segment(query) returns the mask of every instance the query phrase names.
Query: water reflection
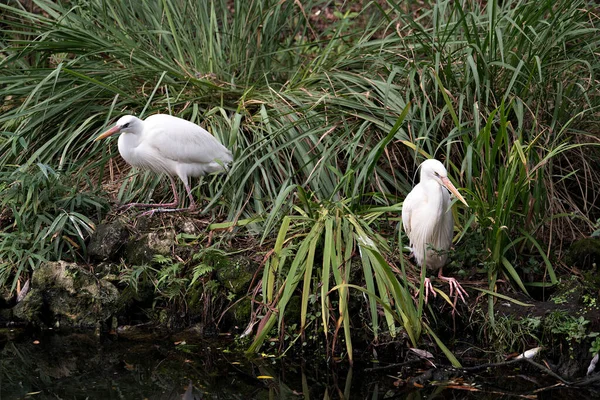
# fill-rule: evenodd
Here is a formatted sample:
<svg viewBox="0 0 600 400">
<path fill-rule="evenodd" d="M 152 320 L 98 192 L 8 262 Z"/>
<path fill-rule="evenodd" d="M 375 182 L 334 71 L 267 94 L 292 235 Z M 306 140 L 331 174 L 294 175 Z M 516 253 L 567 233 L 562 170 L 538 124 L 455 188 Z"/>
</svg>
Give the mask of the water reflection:
<svg viewBox="0 0 600 400">
<path fill-rule="evenodd" d="M 501 387 L 500 378 L 478 376 L 479 382 L 450 387 L 430 385 L 425 388 L 403 386 L 403 371 L 399 369 L 369 370 L 370 365 L 358 363 L 353 369 L 342 363 L 331 366 L 315 361 L 292 361 L 288 358 L 280 361 L 270 358 L 248 360 L 243 355 L 229 352 L 230 341 L 209 341 L 198 339 L 181 340 L 165 334 L 152 334 L 141 340 L 125 340 L 110 336 L 101 338 L 86 334 L 25 333 L 4 331 L 0 336 L 0 399 L 153 399 L 160 400 L 183 399 L 187 400 L 208 399 L 464 399 L 505 399 L 524 398 L 547 399 L 568 399 L 576 392 L 578 400 L 597 398 L 598 392 L 569 391 L 563 387 L 535 393 L 536 384 L 526 384 L 526 379 L 516 379 L 511 382 L 522 382 L 522 387 Z"/>
</svg>

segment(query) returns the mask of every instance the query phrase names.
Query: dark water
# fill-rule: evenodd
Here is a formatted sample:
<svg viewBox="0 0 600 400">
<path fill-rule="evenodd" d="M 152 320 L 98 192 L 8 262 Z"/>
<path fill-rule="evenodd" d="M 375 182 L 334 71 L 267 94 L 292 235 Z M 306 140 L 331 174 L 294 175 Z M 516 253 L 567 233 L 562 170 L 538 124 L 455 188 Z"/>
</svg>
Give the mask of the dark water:
<svg viewBox="0 0 600 400">
<path fill-rule="evenodd" d="M 446 382 L 430 382 L 423 388 L 407 387 L 399 377 L 406 378 L 407 370 L 400 367 L 385 368 L 385 363 L 357 362 L 352 369 L 345 362 L 329 365 L 305 354 L 303 360 L 293 360 L 291 356 L 279 361 L 269 357 L 250 360 L 242 354 L 231 352 L 232 342 L 227 340 L 184 339 L 161 334 L 125 339 L 112 336 L 99 338 L 91 334 L 28 333 L 4 330 L 0 336 L 0 400 L 15 399 L 226 399 L 489 399 L 593 399 L 600 398 L 600 390 L 588 389 L 569 389 L 544 376 L 533 376 L 517 368 L 490 375 L 481 374 L 468 378 L 456 378 Z M 415 374 L 423 372 L 418 365 L 409 371 Z"/>
</svg>

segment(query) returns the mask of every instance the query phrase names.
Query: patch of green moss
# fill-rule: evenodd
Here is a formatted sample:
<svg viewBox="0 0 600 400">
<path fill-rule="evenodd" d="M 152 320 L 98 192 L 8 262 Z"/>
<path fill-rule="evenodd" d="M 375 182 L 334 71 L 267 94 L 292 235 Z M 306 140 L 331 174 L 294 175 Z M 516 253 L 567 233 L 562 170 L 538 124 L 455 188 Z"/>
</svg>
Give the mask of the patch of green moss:
<svg viewBox="0 0 600 400">
<path fill-rule="evenodd" d="M 237 325 L 242 325 L 246 323 L 250 320 L 251 310 L 251 302 L 249 298 L 245 298 L 234 305 L 229 311 L 233 318 L 233 319 Z"/>
<path fill-rule="evenodd" d="M 595 272 L 597 276 L 600 266 L 600 238 L 583 238 L 571 244 L 566 256 L 566 260 L 568 264 L 573 265 L 584 271 L 588 271 Z"/>
<path fill-rule="evenodd" d="M 31 289 L 23 301 L 17 303 L 13 309 L 13 316 L 21 320 L 28 321 L 37 324 L 42 324 L 42 312 L 44 304 L 43 293 L 39 290 L 35 289 Z"/>
<path fill-rule="evenodd" d="M 246 257 L 241 257 L 237 256 L 227 260 L 220 260 L 217 264 L 213 264 L 215 269 L 217 278 L 227 290 L 238 296 L 246 294 L 255 272 L 256 266 Z"/>
</svg>

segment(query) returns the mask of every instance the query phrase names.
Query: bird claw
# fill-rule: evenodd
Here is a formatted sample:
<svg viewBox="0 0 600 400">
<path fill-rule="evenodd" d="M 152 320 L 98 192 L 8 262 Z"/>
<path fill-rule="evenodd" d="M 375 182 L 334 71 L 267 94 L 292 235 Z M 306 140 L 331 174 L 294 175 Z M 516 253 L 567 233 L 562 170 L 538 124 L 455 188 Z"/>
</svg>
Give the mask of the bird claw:
<svg viewBox="0 0 600 400">
<path fill-rule="evenodd" d="M 455 278 L 440 276 L 437 277 L 444 281 L 448 282 L 450 288 L 449 295 L 451 298 L 454 295 L 455 302 L 454 300 L 455 305 L 460 296 L 461 301 L 466 304 L 465 296 L 469 298 L 468 294 Z"/>
<path fill-rule="evenodd" d="M 189 211 L 194 209 L 190 207 L 188 208 L 157 208 L 149 210 L 144 212 L 139 215 L 141 217 L 147 217 L 145 216 L 151 217 L 156 213 L 164 213 Z"/>
<path fill-rule="evenodd" d="M 129 210 L 134 207 L 135 207 L 135 204 L 133 203 L 129 203 L 131 204 L 126 204 L 118 206 L 116 210 L 120 212 L 125 212 Z"/>
<path fill-rule="evenodd" d="M 425 279 L 424 277 L 424 282 L 423 287 L 424 285 L 425 298 L 424 300 L 426 305 L 428 302 L 428 298 L 430 293 L 432 294 L 434 298 L 438 295 L 437 294 L 434 289 L 432 285 L 431 281 L 427 276 Z M 418 296 L 420 292 L 420 289 L 416 291 L 415 296 Z"/>
<path fill-rule="evenodd" d="M 157 210 L 158 209 L 154 209 L 143 212 L 138 216 L 140 217 L 152 217 Z"/>
<path fill-rule="evenodd" d="M 437 277 L 443 281 L 447 281 L 450 287 L 449 296 L 451 299 L 454 295 L 454 304 L 456 304 L 459 297 L 462 301 L 462 302 L 466 304 L 465 297 L 469 297 L 468 293 L 464 289 L 455 278 L 446 277 L 441 275 Z M 425 304 L 428 304 L 428 299 L 431 292 L 434 298 L 437 296 L 430 279 L 426 277 L 423 284 L 424 288 L 425 298 Z M 420 290 L 416 290 L 415 297 L 418 297 Z"/>
<path fill-rule="evenodd" d="M 432 294 L 434 298 L 438 295 L 437 294 L 434 289 L 430 279 L 429 278 L 425 278 L 424 282 L 425 292 L 425 304 L 426 302 L 427 304 L 429 292 L 430 293 Z"/>
<path fill-rule="evenodd" d="M 142 208 L 162 206 L 163 207 L 154 208 L 144 212 L 139 215 L 142 216 L 152 216 L 156 212 L 168 212 L 172 211 L 187 210 L 185 209 L 176 209 L 177 203 L 173 203 L 157 204 L 135 203 L 130 203 L 122 205 L 117 208 L 118 211 L 123 213 L 133 208 Z"/>
</svg>

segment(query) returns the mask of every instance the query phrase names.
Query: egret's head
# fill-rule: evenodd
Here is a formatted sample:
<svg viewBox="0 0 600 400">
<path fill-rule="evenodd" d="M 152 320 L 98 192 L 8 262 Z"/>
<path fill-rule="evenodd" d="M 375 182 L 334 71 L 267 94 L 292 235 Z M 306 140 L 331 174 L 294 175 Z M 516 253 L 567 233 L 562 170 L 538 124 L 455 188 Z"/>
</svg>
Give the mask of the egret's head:
<svg viewBox="0 0 600 400">
<path fill-rule="evenodd" d="M 468 205 L 466 201 L 463 197 L 458 191 L 449 179 L 447 171 L 443 164 L 439 161 L 434 159 L 429 159 L 420 164 L 421 172 L 420 177 L 422 183 L 428 180 L 432 180 L 445 187 L 457 198 L 468 207 Z"/>
<path fill-rule="evenodd" d="M 440 185 L 444 185 L 442 178 L 447 178 L 447 171 L 443 164 L 439 161 L 435 159 L 429 159 L 420 164 L 421 171 L 420 175 L 421 181 L 430 180 L 434 180 L 440 184 Z"/>
<path fill-rule="evenodd" d="M 94 141 L 97 141 L 108 137 L 117 133 L 138 133 L 142 131 L 143 127 L 143 121 L 132 115 L 127 115 L 120 118 L 117 122 L 115 126 L 98 136 Z"/>
</svg>

